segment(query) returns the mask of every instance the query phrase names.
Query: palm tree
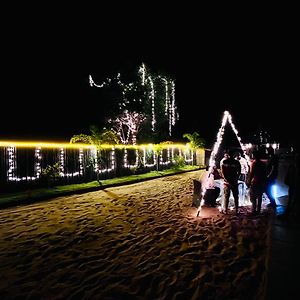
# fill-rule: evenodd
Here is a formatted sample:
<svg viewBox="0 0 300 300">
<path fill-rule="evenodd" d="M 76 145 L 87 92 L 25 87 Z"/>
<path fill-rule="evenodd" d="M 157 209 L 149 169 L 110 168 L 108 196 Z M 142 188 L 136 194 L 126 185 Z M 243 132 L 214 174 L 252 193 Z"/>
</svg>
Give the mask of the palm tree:
<svg viewBox="0 0 300 300">
<path fill-rule="evenodd" d="M 183 134 L 183 138 L 187 138 L 189 141 L 189 142 L 191 149 L 195 149 L 193 150 L 200 148 L 204 148 L 205 144 L 205 140 L 204 139 L 200 137 L 199 133 L 195 132 L 191 134 L 187 133 Z"/>
<path fill-rule="evenodd" d="M 119 144 L 120 140 L 117 134 L 112 130 L 104 128 L 105 129 L 101 130 L 97 127 L 91 124 L 90 129 L 91 133 L 90 135 L 82 134 L 75 135 L 70 139 L 70 143 L 79 143 L 92 144 L 101 147 L 102 144 Z"/>
<path fill-rule="evenodd" d="M 85 134 L 81 134 L 75 135 L 70 139 L 70 143 L 79 143 L 90 144 L 95 145 L 97 149 L 96 154 L 97 157 L 95 161 L 95 159 L 91 159 L 91 161 L 90 165 L 94 166 L 96 163 L 96 160 L 98 165 L 103 160 L 102 153 L 102 147 L 100 147 L 104 144 L 111 144 L 109 145 L 119 144 L 120 140 L 117 135 L 115 131 L 104 128 L 105 129 L 101 130 L 97 127 L 91 124 L 90 128 L 91 134 L 89 135 Z M 97 180 L 100 185 L 101 185 L 101 183 L 99 179 L 99 170 L 98 168 L 97 176 Z"/>
</svg>

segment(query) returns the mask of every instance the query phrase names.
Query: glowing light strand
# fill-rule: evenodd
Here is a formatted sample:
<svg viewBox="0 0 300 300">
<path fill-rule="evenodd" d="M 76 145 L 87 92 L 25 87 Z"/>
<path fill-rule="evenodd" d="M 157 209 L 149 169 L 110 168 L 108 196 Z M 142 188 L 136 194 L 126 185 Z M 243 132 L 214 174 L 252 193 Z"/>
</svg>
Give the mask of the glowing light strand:
<svg viewBox="0 0 300 300">
<path fill-rule="evenodd" d="M 149 75 L 148 79 L 150 84 L 150 91 L 151 107 L 151 116 L 152 122 L 151 120 L 152 130 L 154 133 L 155 129 L 156 120 L 155 111 L 155 93 L 154 84 L 152 79 Z"/>
<path fill-rule="evenodd" d="M 57 144 L 56 149 L 58 150 L 59 174 L 62 177 L 68 177 L 83 176 L 85 167 L 84 162 L 84 150 L 90 151 L 90 155 L 94 158 L 94 173 L 104 173 L 112 171 L 116 168 L 115 146 L 111 146 L 110 162 L 111 166 L 110 168 L 104 168 L 100 169 L 97 158 L 98 149 L 92 145 L 85 145 L 87 148 L 78 148 L 79 152 L 78 156 L 79 166 L 79 170 L 71 173 L 65 173 L 65 164 L 67 153 L 65 147 L 70 144 L 65 144 L 64 147 L 60 147 L 61 144 Z M 14 181 L 35 180 L 41 177 L 42 169 L 41 165 L 42 157 L 42 147 L 36 145 L 34 157 L 34 169 L 35 171 L 34 176 L 18 177 L 16 176 L 17 168 L 16 155 L 17 149 L 16 145 L 7 146 L 7 142 L 0 142 L 7 148 L 6 152 L 8 157 L 7 176 L 8 181 Z M 139 150 L 143 150 L 143 165 L 147 167 L 154 167 L 157 163 L 157 157 L 152 144 L 146 145 L 148 146 L 143 145 L 132 147 L 129 144 L 129 149 L 135 150 L 135 164 L 131 165 L 128 162 L 128 158 L 127 149 L 117 145 L 118 149 L 124 149 L 123 165 L 127 168 L 132 168 L 137 167 L 140 160 L 140 155 Z M 166 147 L 164 148 L 166 152 L 167 160 L 164 161 L 163 151 L 160 152 L 160 164 L 165 165 L 175 161 L 174 156 L 174 152 L 178 147 L 179 154 L 182 158 L 182 149 L 184 149 L 184 158 L 186 163 L 193 161 L 193 152 L 189 153 L 190 149 L 186 146 L 185 146 L 179 144 Z M 28 144 L 20 143 L 20 147 L 34 147 L 34 143 Z M 147 152 L 152 158 L 154 163 L 149 163 L 147 160 Z M 45 144 L 45 148 L 49 148 L 49 145 L 54 148 L 54 144 Z M 72 149 L 74 149 L 76 145 L 72 145 Z M 187 156 L 187 153 L 191 158 L 190 160 Z"/>
<path fill-rule="evenodd" d="M 209 167 L 211 168 L 215 166 L 216 166 L 216 164 L 215 159 L 219 149 L 221 143 L 223 139 L 223 136 L 226 125 L 228 121 L 233 131 L 235 134 L 247 161 L 250 162 L 250 159 L 246 152 L 246 147 L 241 143 L 241 139 L 238 134 L 238 132 L 232 120 L 232 118 L 231 114 L 227 111 L 225 111 L 222 120 L 221 127 L 220 127 L 218 132 L 216 141 L 214 145 L 213 150 L 210 156 L 209 163 Z M 205 187 L 202 192 L 202 200 L 197 212 L 197 217 L 200 214 L 202 207 L 204 203 L 204 198 L 206 191 Z"/>
<path fill-rule="evenodd" d="M 35 150 L 35 168 L 34 168 L 35 170 L 36 178 L 40 178 L 41 174 L 41 161 L 42 157 L 41 152 L 41 147 L 37 147 Z"/>
<path fill-rule="evenodd" d="M 168 126 L 168 132 L 169 136 L 172 136 L 172 127 L 175 126 L 176 121 L 180 118 L 176 108 L 175 101 L 175 81 L 170 81 L 171 85 L 171 93 L 169 93 L 169 83 L 167 79 L 161 76 L 157 76 L 157 78 L 163 80 L 165 87 L 165 115 L 167 116 Z M 155 114 L 155 90 L 153 80 L 150 75 L 147 74 L 147 70 L 145 65 L 143 62 L 140 67 L 138 72 L 141 78 L 141 83 L 144 87 L 144 85 L 149 82 L 150 88 L 150 93 L 149 97 L 151 102 L 151 127 L 153 132 L 155 132 L 156 117 Z M 123 94 L 124 101 L 119 104 L 120 109 L 126 109 L 126 107 L 129 102 L 126 98 L 126 93 L 129 91 L 136 91 L 136 87 L 133 83 L 125 84 L 120 80 L 120 72 L 116 77 L 112 79 L 108 78 L 100 84 L 96 84 L 93 79 L 91 75 L 89 75 L 89 82 L 91 87 L 95 87 L 102 88 L 109 85 L 114 80 L 121 86 L 123 87 L 122 96 Z M 140 103 L 143 100 L 139 99 Z M 125 143 L 126 145 L 126 139 L 124 139 Z"/>
<path fill-rule="evenodd" d="M 146 69 L 145 65 L 143 62 L 139 69 L 139 73 L 141 77 L 141 81 L 143 86 L 145 85 Z"/>
<path fill-rule="evenodd" d="M 41 160 L 42 158 L 41 153 L 41 149 L 42 148 L 38 147 L 35 149 L 34 160 L 34 176 L 30 176 L 18 177 L 16 173 L 17 169 L 17 164 L 16 157 L 17 149 L 15 146 L 11 146 L 7 148 L 8 158 L 8 166 L 7 175 L 8 181 L 14 181 L 35 180 L 41 177 Z"/>
<path fill-rule="evenodd" d="M 16 152 L 16 148 L 13 146 L 7 148 L 8 158 L 8 165 L 7 176 L 9 181 L 13 181 L 17 180 L 16 177 L 16 173 L 15 175 L 16 169 L 16 155 L 15 157 Z"/>
<path fill-rule="evenodd" d="M 171 123 L 174 127 L 175 126 L 176 120 L 176 113 L 175 96 L 175 83 L 173 80 L 171 83 L 172 88 L 171 93 L 171 104 L 172 102 L 171 109 Z"/>
</svg>

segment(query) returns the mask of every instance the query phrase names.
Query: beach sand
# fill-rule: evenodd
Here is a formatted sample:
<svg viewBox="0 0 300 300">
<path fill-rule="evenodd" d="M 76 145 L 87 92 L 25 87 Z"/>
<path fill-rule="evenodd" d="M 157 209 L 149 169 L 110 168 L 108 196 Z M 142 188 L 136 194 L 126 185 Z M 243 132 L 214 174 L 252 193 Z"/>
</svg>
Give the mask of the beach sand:
<svg viewBox="0 0 300 300">
<path fill-rule="evenodd" d="M 240 215 L 235 216 L 233 212 L 228 215 L 221 215 L 217 208 L 203 207 L 199 217 L 196 217 L 197 209 L 192 207 L 193 179 L 198 179 L 202 171 L 195 171 L 130 185 L 111 188 L 89 193 L 58 198 L 30 205 L 0 210 L 0 291 L 1 299 L 232 299 L 263 299 L 266 282 L 266 272 L 269 247 L 270 220 L 271 212 L 266 209 L 258 216 L 250 216 L 250 207 L 242 207 Z"/>
</svg>

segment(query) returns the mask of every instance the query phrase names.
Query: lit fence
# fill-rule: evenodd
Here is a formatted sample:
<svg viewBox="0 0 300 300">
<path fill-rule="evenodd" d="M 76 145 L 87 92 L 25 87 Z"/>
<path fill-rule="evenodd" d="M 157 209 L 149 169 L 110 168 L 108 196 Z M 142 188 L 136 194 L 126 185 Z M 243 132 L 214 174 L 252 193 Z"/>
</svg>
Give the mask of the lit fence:
<svg viewBox="0 0 300 300">
<path fill-rule="evenodd" d="M 1 165 L 0 180 L 1 186 L 5 185 L 28 184 L 33 182 L 42 184 L 46 169 L 50 166 L 57 166 L 58 183 L 62 184 L 66 183 L 90 181 L 92 180 L 110 178 L 118 176 L 136 173 L 138 169 L 142 174 L 155 169 L 164 169 L 177 163 L 181 159 L 186 164 L 193 164 L 195 159 L 194 151 L 187 145 L 179 144 L 153 145 L 152 144 L 135 146 L 113 145 L 101 145 L 101 147 L 97 147 L 93 145 L 79 144 L 71 144 L 19 142 L 0 142 L 0 159 Z"/>
</svg>

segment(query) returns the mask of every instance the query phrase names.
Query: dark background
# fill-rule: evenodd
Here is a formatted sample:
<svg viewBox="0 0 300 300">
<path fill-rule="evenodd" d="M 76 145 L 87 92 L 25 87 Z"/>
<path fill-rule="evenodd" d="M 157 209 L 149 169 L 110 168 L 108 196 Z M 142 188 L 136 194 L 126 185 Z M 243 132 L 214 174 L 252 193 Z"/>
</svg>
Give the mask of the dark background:
<svg viewBox="0 0 300 300">
<path fill-rule="evenodd" d="M 284 22 L 277 18 L 276 23 L 261 16 L 244 20 L 242 14 L 237 22 L 230 19 L 224 22 L 218 22 L 214 19 L 204 22 L 192 15 L 177 16 L 164 20 L 165 15 L 160 15 L 159 21 L 154 18 L 150 22 L 148 17 L 133 19 L 128 16 L 115 15 L 113 20 L 106 16 L 106 11 L 101 11 L 96 19 L 80 22 L 83 16 L 77 15 L 71 19 L 61 16 L 36 14 L 21 16 L 13 15 L 7 21 L 2 29 L 1 82 L 1 105 L 0 140 L 17 139 L 68 141 L 75 134 L 89 132 L 89 125 L 102 123 L 105 106 L 95 89 L 89 86 L 88 75 L 92 75 L 96 83 L 100 83 L 103 78 L 115 75 L 118 71 L 136 69 L 143 61 L 152 71 L 164 71 L 176 80 L 176 101 L 180 117 L 175 129 L 175 138 L 182 139 L 182 134 L 197 131 L 207 142 L 209 148 L 213 143 L 220 125 L 224 109 L 229 111 L 243 141 L 247 142 L 260 130 L 267 131 L 273 140 L 288 145 L 296 139 L 298 112 L 296 107 L 299 97 L 298 75 L 299 71 L 298 46 L 292 21 Z"/>
</svg>

